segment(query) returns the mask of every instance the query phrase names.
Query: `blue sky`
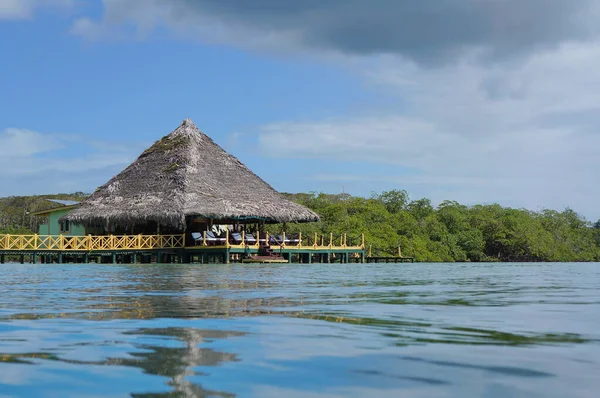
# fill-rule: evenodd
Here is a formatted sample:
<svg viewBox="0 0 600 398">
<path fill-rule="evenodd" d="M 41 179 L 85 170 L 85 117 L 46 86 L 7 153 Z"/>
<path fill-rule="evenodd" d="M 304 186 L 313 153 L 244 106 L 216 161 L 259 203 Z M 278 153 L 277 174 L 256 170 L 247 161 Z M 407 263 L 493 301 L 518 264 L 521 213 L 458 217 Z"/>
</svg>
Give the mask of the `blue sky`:
<svg viewBox="0 0 600 398">
<path fill-rule="evenodd" d="M 596 203 L 600 159 L 597 155 L 600 121 L 600 8 L 592 1 L 568 2 L 441 0 L 434 3 L 410 1 L 308 0 L 295 2 L 224 0 L 0 0 L 0 144 L 0 196 L 93 190 L 131 162 L 146 147 L 178 126 L 184 118 L 191 118 L 202 130 L 279 190 L 341 192 L 367 196 L 373 191 L 405 188 L 413 198 L 428 197 L 435 203 L 449 198 L 468 204 L 493 202 L 532 209 L 570 207 L 593 220 L 600 218 Z"/>
</svg>

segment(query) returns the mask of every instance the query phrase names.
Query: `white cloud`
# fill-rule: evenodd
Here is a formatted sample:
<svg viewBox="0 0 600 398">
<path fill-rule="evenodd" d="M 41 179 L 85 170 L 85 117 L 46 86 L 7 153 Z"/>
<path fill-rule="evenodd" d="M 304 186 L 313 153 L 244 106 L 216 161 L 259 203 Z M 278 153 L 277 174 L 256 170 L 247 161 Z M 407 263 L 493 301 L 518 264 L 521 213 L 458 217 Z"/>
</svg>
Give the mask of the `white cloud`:
<svg viewBox="0 0 600 398">
<path fill-rule="evenodd" d="M 74 6 L 74 0 L 0 0 L 0 20 L 5 19 L 9 20 L 20 19 L 26 19 L 31 18 L 37 9 L 42 8 L 68 8 Z"/>
<path fill-rule="evenodd" d="M 285 51 L 290 41 L 297 41 L 296 33 L 292 31 L 268 31 L 222 20 L 211 15 L 195 12 L 180 2 L 172 2 L 161 0 L 103 0 L 105 11 L 102 18 L 97 21 L 84 17 L 74 20 L 70 33 L 90 41 L 124 39 L 144 40 L 155 29 L 159 27 L 165 27 L 179 37 L 199 39 L 210 44 L 226 44 L 243 42 L 245 47 L 255 49 Z"/>
<path fill-rule="evenodd" d="M 365 77 L 372 85 L 383 88 L 388 95 L 396 95 L 401 102 L 408 105 L 397 111 L 314 122 L 282 122 L 263 126 L 258 140 L 265 153 L 288 157 L 334 158 L 347 161 L 359 160 L 390 164 L 389 175 L 381 177 L 397 184 L 427 184 L 433 190 L 442 185 L 453 185 L 461 188 L 452 195 L 469 203 L 502 200 L 507 203 L 537 208 L 541 206 L 558 207 L 570 206 L 595 217 L 600 216 L 595 202 L 600 190 L 593 182 L 600 173 L 600 157 L 595 154 L 600 145 L 600 63 L 600 43 L 567 43 L 555 49 L 531 55 L 522 62 L 514 62 L 509 65 L 484 66 L 465 57 L 462 62 L 442 68 L 424 69 L 394 57 L 355 61 L 357 70 L 368 70 Z M 395 176 L 396 165 L 420 170 L 417 176 L 403 177 Z"/>
<path fill-rule="evenodd" d="M 106 181 L 115 173 L 131 162 L 141 150 L 143 145 L 138 143 L 132 145 L 95 141 L 86 141 L 82 136 L 61 134 L 46 134 L 25 129 L 8 128 L 0 133 L 0 186 L 9 188 L 0 189 L 0 195 L 12 195 L 42 193 L 52 193 L 60 191 L 90 191 Z"/>
<path fill-rule="evenodd" d="M 14 160 L 24 156 L 30 156 L 35 154 L 62 148 L 63 144 L 59 136 L 47 135 L 41 134 L 30 130 L 22 129 L 9 128 L 0 133 L 0 159 L 5 162 Z"/>
<path fill-rule="evenodd" d="M 498 201 L 515 206 L 560 208 L 570 206 L 592 218 L 600 217 L 595 201 L 600 192 L 594 183 L 600 171 L 600 157 L 596 155 L 600 140 L 600 47 L 597 25 L 600 9 L 597 2 L 587 1 L 576 3 L 552 2 L 551 7 L 534 21 L 540 3 L 503 1 L 489 7 L 481 3 L 479 18 L 466 18 L 464 27 L 456 20 L 435 17 L 406 23 L 409 32 L 420 32 L 425 25 L 427 35 L 395 35 L 397 43 L 389 43 L 391 51 L 380 51 L 381 37 L 377 21 L 389 22 L 385 11 L 364 8 L 364 2 L 343 2 L 334 6 L 343 8 L 344 14 L 329 11 L 318 12 L 308 3 L 290 3 L 278 8 L 281 3 L 265 0 L 248 12 L 246 2 L 136 0 L 104 0 L 105 11 L 101 20 L 80 19 L 73 24 L 72 33 L 91 39 L 128 36 L 143 38 L 156 27 L 166 28 L 178 36 L 193 37 L 208 43 L 223 43 L 237 47 L 283 52 L 308 53 L 339 63 L 339 68 L 350 68 L 373 89 L 388 97 L 397 99 L 397 109 L 367 109 L 360 115 L 342 115 L 332 120 L 284 121 L 262 126 L 258 142 L 266 155 L 351 161 L 359 160 L 390 165 L 388 174 L 371 178 L 398 188 L 417 184 L 428 187 L 426 191 L 434 200 L 455 199 L 469 203 Z M 348 33 L 365 33 L 365 49 L 353 49 L 342 34 L 358 14 L 372 22 Z M 311 32 L 321 34 L 322 42 L 306 41 Z M 427 17 L 430 4 L 414 3 L 426 13 L 413 14 Z M 405 167 L 418 172 L 407 177 L 400 169 Z M 445 60 L 439 63 L 424 54 L 435 54 Z M 315 176 L 334 180 L 337 175 Z M 338 181 L 347 180 L 348 176 L 340 175 Z M 311 30 L 309 22 L 320 26 Z"/>
</svg>

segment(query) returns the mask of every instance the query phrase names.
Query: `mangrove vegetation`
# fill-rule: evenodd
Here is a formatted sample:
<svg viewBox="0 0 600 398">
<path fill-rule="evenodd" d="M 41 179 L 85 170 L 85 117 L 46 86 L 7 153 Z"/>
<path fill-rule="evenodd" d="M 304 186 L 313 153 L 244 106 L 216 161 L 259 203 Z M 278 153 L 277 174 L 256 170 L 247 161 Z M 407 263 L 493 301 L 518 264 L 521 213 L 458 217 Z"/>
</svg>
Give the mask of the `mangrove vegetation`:
<svg viewBox="0 0 600 398">
<path fill-rule="evenodd" d="M 454 201 L 445 201 L 435 206 L 427 199 L 411 200 L 407 192 L 402 190 L 390 190 L 367 198 L 341 194 L 309 193 L 283 194 L 288 198 L 309 208 L 321 216 L 321 221 L 314 223 L 294 223 L 270 225 L 266 228 L 273 234 L 285 230 L 291 233 L 301 232 L 305 234 L 346 234 L 355 241 L 363 233 L 373 255 L 397 255 L 399 246 L 404 256 L 414 257 L 418 261 L 445 262 L 488 261 L 600 261 L 600 221 L 592 223 L 571 209 L 534 211 L 504 207 L 497 204 L 467 206 Z M 65 194 L 0 198 L 0 233 L 23 234 L 36 232 L 39 221 L 32 213 L 55 206 L 48 198 L 76 200 L 83 200 L 87 194 L 78 192 L 73 194 Z"/>
</svg>

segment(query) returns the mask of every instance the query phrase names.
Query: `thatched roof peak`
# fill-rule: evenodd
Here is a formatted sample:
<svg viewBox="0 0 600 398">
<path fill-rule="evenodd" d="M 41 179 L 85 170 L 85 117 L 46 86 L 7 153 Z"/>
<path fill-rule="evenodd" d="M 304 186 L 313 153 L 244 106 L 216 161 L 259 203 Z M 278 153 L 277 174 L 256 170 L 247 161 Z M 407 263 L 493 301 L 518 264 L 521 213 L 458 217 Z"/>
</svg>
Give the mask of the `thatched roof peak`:
<svg viewBox="0 0 600 398">
<path fill-rule="evenodd" d="M 114 225 L 129 226 L 154 221 L 164 225 L 178 226 L 183 224 L 186 216 L 201 216 L 218 220 L 263 220 L 267 222 L 315 221 L 320 218 L 309 209 L 286 199 L 234 157 L 226 152 L 210 138 L 199 130 L 190 119 L 185 119 L 177 129 L 157 141 L 147 149 L 129 166 L 98 189 L 65 218 L 84 225 Z"/>
<path fill-rule="evenodd" d="M 182 121 L 182 122 L 179 127 L 172 132 L 169 136 L 172 136 L 185 134 L 189 135 L 194 134 L 201 133 L 201 132 L 191 119 L 187 118 Z"/>
</svg>

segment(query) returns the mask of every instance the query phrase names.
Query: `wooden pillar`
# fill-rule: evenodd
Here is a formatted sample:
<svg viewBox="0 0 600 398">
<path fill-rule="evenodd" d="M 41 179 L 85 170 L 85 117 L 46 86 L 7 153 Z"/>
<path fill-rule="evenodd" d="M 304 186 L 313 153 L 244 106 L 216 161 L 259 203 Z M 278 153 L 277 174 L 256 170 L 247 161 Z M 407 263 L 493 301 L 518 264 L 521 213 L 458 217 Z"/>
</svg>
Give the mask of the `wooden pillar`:
<svg viewBox="0 0 600 398">
<path fill-rule="evenodd" d="M 58 264 L 62 264 L 63 262 L 63 255 L 64 254 L 60 253 L 58 255 Z"/>
<path fill-rule="evenodd" d="M 84 255 L 84 263 L 87 264 L 89 263 L 89 255 L 90 254 L 86 253 Z"/>
<path fill-rule="evenodd" d="M 117 256 L 115 252 L 114 251 L 111 255 L 111 259 L 113 264 L 116 264 L 117 262 Z"/>
<path fill-rule="evenodd" d="M 32 263 L 35 264 L 37 263 L 37 254 L 35 251 L 32 256 Z"/>
<path fill-rule="evenodd" d="M 22 253 L 20 256 L 20 263 L 23 264 L 24 264 L 24 256 Z"/>
</svg>

